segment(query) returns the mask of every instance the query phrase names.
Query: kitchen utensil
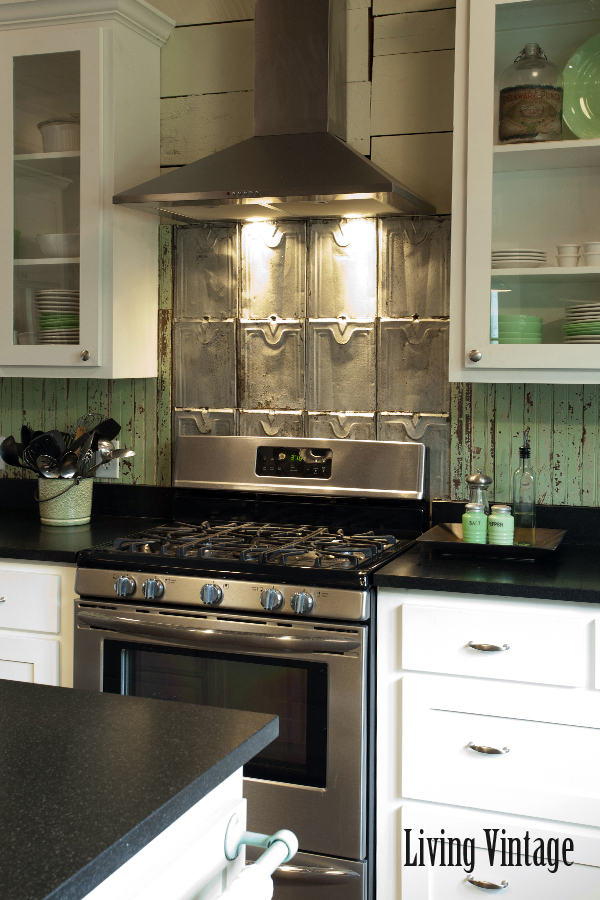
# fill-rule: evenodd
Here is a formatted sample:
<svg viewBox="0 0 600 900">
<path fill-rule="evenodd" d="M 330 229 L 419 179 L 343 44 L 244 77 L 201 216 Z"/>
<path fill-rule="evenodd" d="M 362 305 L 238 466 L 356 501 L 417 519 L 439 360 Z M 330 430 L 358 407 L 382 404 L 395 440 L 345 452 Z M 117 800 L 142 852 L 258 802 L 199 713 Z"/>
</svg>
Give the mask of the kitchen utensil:
<svg viewBox="0 0 600 900">
<path fill-rule="evenodd" d="M 570 58 L 564 69 L 563 118 L 570 129 L 579 139 L 600 138 L 600 34 L 596 34 L 580 46 Z"/>
<path fill-rule="evenodd" d="M 59 459 L 64 453 L 66 448 L 61 433 L 57 430 L 51 430 L 33 438 L 30 443 L 30 447 L 36 458 L 43 455 L 48 456 L 54 459 Z"/>
<path fill-rule="evenodd" d="M 56 459 L 45 455 L 39 455 L 36 460 L 36 466 L 39 473 L 45 478 L 59 478 L 60 476 L 59 467 Z"/>
<path fill-rule="evenodd" d="M 98 442 L 97 451 L 98 451 L 103 462 L 109 462 L 115 449 L 115 448 L 112 442 L 100 439 Z"/>
<path fill-rule="evenodd" d="M 98 468 L 109 463 L 114 459 L 130 458 L 135 456 L 135 451 L 123 448 L 121 449 L 115 449 L 109 458 L 104 460 L 101 462 L 86 470 L 82 475 L 83 478 L 91 478 Z"/>
<path fill-rule="evenodd" d="M 68 479 L 73 478 L 77 471 L 78 456 L 72 452 L 68 452 L 61 458 L 59 466 L 59 473 L 61 478 Z"/>
<path fill-rule="evenodd" d="M 11 465 L 23 468 L 30 468 L 30 466 L 25 465 L 21 462 L 22 452 L 22 447 L 19 451 L 20 444 L 19 446 L 12 435 L 4 440 L 0 445 L 0 455 L 5 462 Z"/>
<path fill-rule="evenodd" d="M 99 423 L 94 430 L 95 434 L 94 440 L 92 444 L 92 450 L 97 450 L 99 440 L 112 441 L 117 437 L 121 430 L 121 426 L 112 418 L 108 418 Z"/>
<path fill-rule="evenodd" d="M 21 443 L 24 450 L 28 447 L 31 440 L 33 436 L 33 432 L 28 425 L 23 425 L 21 428 Z"/>
<path fill-rule="evenodd" d="M 55 234 L 40 234 L 36 236 L 36 240 L 41 250 L 47 257 L 54 258 L 73 258 L 79 256 L 79 251 L 80 237 L 78 233 L 59 233 Z"/>
</svg>

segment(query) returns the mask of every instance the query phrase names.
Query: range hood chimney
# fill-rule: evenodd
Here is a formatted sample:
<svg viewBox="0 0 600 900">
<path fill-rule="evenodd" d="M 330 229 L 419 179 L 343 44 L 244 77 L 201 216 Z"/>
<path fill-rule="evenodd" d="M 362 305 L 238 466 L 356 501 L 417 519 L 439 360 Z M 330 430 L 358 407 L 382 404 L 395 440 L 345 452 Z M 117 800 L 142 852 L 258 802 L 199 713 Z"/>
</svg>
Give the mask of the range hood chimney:
<svg viewBox="0 0 600 900">
<path fill-rule="evenodd" d="M 164 222 L 194 223 L 209 220 L 245 220 L 255 218 L 327 217 L 431 214 L 436 210 L 344 142 L 346 115 L 346 0 L 255 0 L 254 137 L 116 195 L 112 202 L 160 215 Z"/>
</svg>

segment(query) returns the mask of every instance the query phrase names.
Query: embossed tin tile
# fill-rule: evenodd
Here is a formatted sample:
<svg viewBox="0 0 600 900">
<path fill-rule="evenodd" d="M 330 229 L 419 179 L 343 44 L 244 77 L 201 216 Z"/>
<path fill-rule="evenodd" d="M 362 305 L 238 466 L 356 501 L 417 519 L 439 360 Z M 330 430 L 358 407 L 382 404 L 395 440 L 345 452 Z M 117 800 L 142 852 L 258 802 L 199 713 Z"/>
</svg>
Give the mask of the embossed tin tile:
<svg viewBox="0 0 600 900">
<path fill-rule="evenodd" d="M 239 369 L 238 374 L 240 406 L 246 409 L 264 409 L 295 410 L 304 408 L 305 394 L 304 377 L 305 373 L 304 356 L 305 329 L 304 322 L 295 320 L 283 320 L 273 316 L 266 320 L 241 320 L 240 325 Z"/>
<path fill-rule="evenodd" d="M 175 409 L 173 419 L 173 429 L 176 436 L 183 435 L 236 435 L 236 409 L 209 409 L 183 410 Z"/>
<path fill-rule="evenodd" d="M 330 439 L 369 440 L 376 440 L 375 414 L 370 413 L 333 413 L 327 414 L 316 412 L 308 412 L 308 437 Z"/>
<path fill-rule="evenodd" d="M 182 408 L 230 408 L 236 406 L 235 375 L 236 321 L 182 321 L 174 323 L 175 406 Z"/>
<path fill-rule="evenodd" d="M 229 319 L 237 316 L 238 268 L 238 230 L 236 225 L 211 224 L 175 228 L 176 253 L 174 306 L 176 318 L 200 318 Z"/>
<path fill-rule="evenodd" d="M 449 412 L 448 347 L 448 320 L 381 319 L 379 325 L 379 342 L 377 403 L 380 411 L 445 413 Z"/>
<path fill-rule="evenodd" d="M 273 437 L 304 437 L 304 414 L 303 410 L 291 411 L 265 410 L 239 410 L 239 433 L 244 436 Z"/>
<path fill-rule="evenodd" d="M 336 318 L 342 315 L 352 318 L 363 319 L 376 316 L 376 264 L 377 260 L 376 223 L 374 219 L 359 218 L 346 220 L 310 221 L 309 229 L 310 265 L 308 315 L 313 318 Z"/>
<path fill-rule="evenodd" d="M 306 314 L 306 225 L 304 221 L 251 222 L 242 226 L 242 317 L 252 319 L 262 319 L 274 315 L 284 318 L 302 319 Z"/>
<path fill-rule="evenodd" d="M 378 440 L 421 442 L 426 446 L 426 497 L 430 499 L 450 499 L 450 432 L 449 417 L 416 413 L 412 416 L 408 414 L 383 412 L 378 414 Z"/>
<path fill-rule="evenodd" d="M 376 373 L 375 325 L 371 321 L 351 320 L 341 317 L 337 319 L 308 320 L 307 381 L 308 409 L 315 411 L 341 411 L 368 412 L 375 410 Z"/>
<path fill-rule="evenodd" d="M 449 306 L 450 219 L 431 218 L 415 219 L 395 217 L 380 219 L 379 226 L 380 256 L 379 261 L 379 316 L 398 318 L 416 315 L 423 317 L 449 316 Z"/>
</svg>

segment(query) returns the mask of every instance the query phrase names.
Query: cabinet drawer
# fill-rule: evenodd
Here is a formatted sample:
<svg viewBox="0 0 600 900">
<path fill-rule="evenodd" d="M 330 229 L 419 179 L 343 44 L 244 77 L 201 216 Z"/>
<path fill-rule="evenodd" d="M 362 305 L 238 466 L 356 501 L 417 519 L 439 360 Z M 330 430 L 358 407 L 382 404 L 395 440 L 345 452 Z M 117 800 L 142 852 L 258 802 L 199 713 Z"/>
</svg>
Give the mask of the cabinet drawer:
<svg viewBox="0 0 600 900">
<path fill-rule="evenodd" d="M 53 633 L 58 633 L 60 629 L 59 614 L 59 576 L 54 574 L 11 571 L 0 571 L 0 628 Z"/>
<path fill-rule="evenodd" d="M 6 636 L 0 632 L 0 679 L 12 680 L 40 684 L 59 685 L 59 641 L 35 638 Z"/>
<path fill-rule="evenodd" d="M 586 626 L 583 620 L 571 617 L 540 615 L 524 615 L 486 610 L 431 607 L 404 604 L 402 608 L 402 667 L 408 670 L 522 681 L 549 685 L 582 686 L 586 684 Z M 509 647 L 501 650 L 481 650 L 470 648 L 469 643 L 484 646 Z"/>
<path fill-rule="evenodd" d="M 402 810 L 402 866 L 401 870 L 402 896 L 415 900 L 474 900 L 485 895 L 530 900 L 540 898 L 547 900 L 590 900 L 600 895 L 600 831 L 525 818 L 503 816 L 499 814 L 483 815 L 442 806 L 407 802 Z M 433 842 L 442 835 L 446 835 L 445 855 L 442 863 L 439 845 L 433 863 L 425 848 L 423 866 L 409 866 L 407 861 L 419 861 L 418 837 L 421 830 Z M 468 882 L 469 877 L 501 887 L 503 880 L 508 885 L 502 890 L 479 888 Z M 533 853 L 538 863 L 542 862 L 540 851 L 544 848 L 544 865 L 533 865 Z M 566 858 L 571 865 L 564 865 L 562 858 L 563 847 L 567 851 Z M 384 891 L 382 900 L 391 900 L 392 895 Z M 448 838 L 452 839 L 452 853 L 449 852 Z"/>
<path fill-rule="evenodd" d="M 506 711 L 490 701 L 491 715 L 484 714 L 474 704 L 472 713 L 462 699 L 457 684 L 454 710 L 448 699 L 431 693 L 429 701 L 414 684 L 403 684 L 403 725 L 402 792 L 405 797 L 479 809 L 490 810 L 597 826 L 600 819 L 600 727 L 553 721 L 533 721 L 507 716 Z M 508 752 L 489 753 L 476 750 L 471 745 Z"/>
</svg>

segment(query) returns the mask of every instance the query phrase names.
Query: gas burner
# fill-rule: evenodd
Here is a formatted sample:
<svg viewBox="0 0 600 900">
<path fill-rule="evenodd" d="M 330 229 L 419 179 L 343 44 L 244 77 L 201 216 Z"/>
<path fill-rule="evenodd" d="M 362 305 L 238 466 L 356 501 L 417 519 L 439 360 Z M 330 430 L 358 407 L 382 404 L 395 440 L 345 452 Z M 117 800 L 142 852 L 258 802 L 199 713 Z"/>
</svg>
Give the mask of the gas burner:
<svg viewBox="0 0 600 900">
<path fill-rule="evenodd" d="M 198 525 L 182 523 L 154 527 L 141 534 L 115 540 L 114 549 L 120 553 L 144 554 L 181 559 L 236 561 L 251 564 L 283 565 L 310 568 L 344 569 L 357 568 L 376 559 L 385 552 L 395 547 L 396 539 L 390 535 L 376 535 L 372 532 L 346 536 L 342 530 L 333 533 L 322 527 L 286 525 L 277 525 L 266 523 L 205 521 Z"/>
</svg>

